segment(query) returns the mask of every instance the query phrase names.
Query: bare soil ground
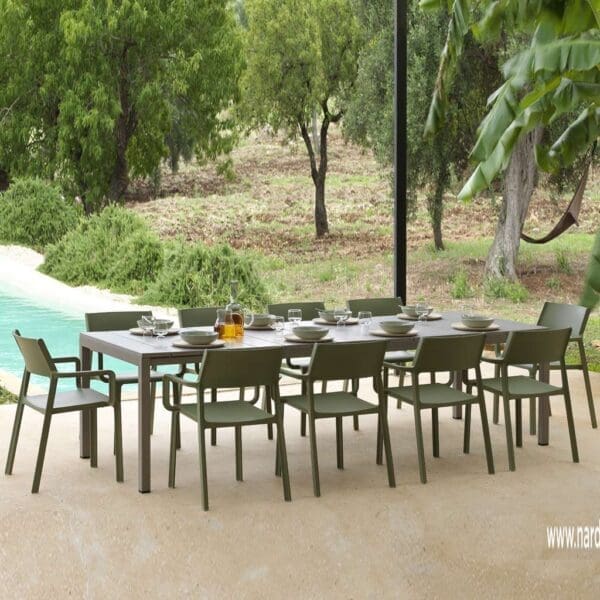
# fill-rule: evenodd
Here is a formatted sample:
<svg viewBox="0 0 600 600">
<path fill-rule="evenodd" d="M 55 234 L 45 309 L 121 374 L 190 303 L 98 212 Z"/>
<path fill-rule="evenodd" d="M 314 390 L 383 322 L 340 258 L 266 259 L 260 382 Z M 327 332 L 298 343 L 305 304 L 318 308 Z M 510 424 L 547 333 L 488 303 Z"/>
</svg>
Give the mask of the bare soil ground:
<svg viewBox="0 0 600 600">
<path fill-rule="evenodd" d="M 233 153 L 233 178 L 218 173 L 218 164 L 187 164 L 177 173 L 163 172 L 158 191 L 142 180 L 133 184 L 128 201 L 130 207 L 147 218 L 163 240 L 176 237 L 213 244 L 225 242 L 255 256 L 274 300 L 297 299 L 323 299 L 330 304 L 342 303 L 348 297 L 381 296 L 393 294 L 393 266 L 392 205 L 389 174 L 382 171 L 369 153 L 345 142 L 338 130 L 331 134 L 329 167 L 326 196 L 331 235 L 319 240 L 315 238 L 313 220 L 313 187 L 304 146 L 259 133 L 247 138 Z M 534 319 L 544 299 L 576 302 L 579 296 L 594 233 L 600 226 L 600 177 L 593 174 L 587 191 L 579 225 L 553 243 L 542 246 L 522 244 L 520 254 L 520 276 L 528 298 L 514 291 L 505 298 L 494 298 L 483 286 L 483 265 L 497 222 L 499 198 L 485 197 L 468 204 L 458 202 L 451 193 L 446 199 L 443 229 L 447 250 L 442 253 L 433 251 L 429 221 L 423 196 L 413 208 L 408 227 L 408 298 L 426 298 L 439 306 L 458 305 L 465 302 L 490 305 L 494 311 Z M 571 195 L 554 196 L 542 186 L 534 195 L 525 230 L 534 237 L 546 233 L 561 216 Z M 457 272 L 467 287 L 456 284 Z M 458 191 L 459 181 L 451 192 Z"/>
</svg>

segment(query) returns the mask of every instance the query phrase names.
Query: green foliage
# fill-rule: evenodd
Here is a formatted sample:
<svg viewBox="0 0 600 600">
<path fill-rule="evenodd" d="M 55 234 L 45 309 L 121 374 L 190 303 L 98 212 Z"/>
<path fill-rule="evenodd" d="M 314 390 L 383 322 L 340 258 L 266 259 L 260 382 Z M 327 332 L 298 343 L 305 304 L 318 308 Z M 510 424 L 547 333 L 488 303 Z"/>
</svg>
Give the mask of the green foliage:
<svg viewBox="0 0 600 600">
<path fill-rule="evenodd" d="M 10 392 L 5 388 L 1 386 L 0 387 L 0 405 L 2 404 L 13 403 L 17 401 L 17 396 L 16 396 Z"/>
<path fill-rule="evenodd" d="M 560 290 L 562 284 L 560 279 L 559 278 L 555 276 L 550 276 L 546 281 L 546 287 L 552 291 L 556 291 Z"/>
<path fill-rule="evenodd" d="M 162 266 L 163 255 L 160 241 L 149 229 L 145 222 L 132 212 L 120 207 L 108 207 L 100 213 L 82 221 L 76 229 L 68 233 L 58 243 L 48 247 L 44 263 L 41 268 L 43 272 L 72 285 L 80 285 L 91 284 L 127 293 L 141 293 L 146 286 L 156 278 Z"/>
<path fill-rule="evenodd" d="M 538 146 L 536 156 L 539 166 L 549 171 L 572 164 L 597 138 L 600 131 L 600 13 L 597 1 L 569 0 L 543 2 L 536 0 L 477 1 L 473 0 L 455 0 L 452 5 L 452 19 L 441 60 L 437 86 L 431 104 L 427 130 L 432 133 L 443 127 L 443 117 L 449 103 L 447 89 L 458 57 L 462 51 L 466 34 L 470 30 L 482 40 L 508 33 L 522 36 L 529 41 L 528 47 L 515 53 L 503 66 L 504 82 L 489 99 L 490 110 L 480 126 L 479 137 L 472 154 L 477 163 L 476 169 L 461 191 L 460 198 L 470 198 L 490 186 L 495 177 L 507 167 L 513 150 L 521 137 L 538 126 L 554 122 L 564 115 L 569 115 L 566 127 L 549 147 Z M 428 0 L 425 5 L 439 8 L 440 0 Z"/>
<path fill-rule="evenodd" d="M 527 289 L 523 285 L 518 282 L 513 282 L 503 278 L 488 278 L 484 284 L 484 290 L 485 296 L 491 299 L 506 299 L 512 302 L 517 303 L 525 302 L 528 298 L 529 294 Z"/>
<path fill-rule="evenodd" d="M 557 265 L 559 271 L 568 275 L 572 274 L 573 271 L 570 260 L 570 253 L 568 247 L 562 246 L 557 246 L 555 249 L 555 254 Z"/>
<path fill-rule="evenodd" d="M 582 305 L 593 308 L 597 305 L 600 300 L 600 230 L 596 234 L 595 240 L 585 281 L 584 287 L 580 301 Z"/>
<path fill-rule="evenodd" d="M 455 299 L 460 299 L 469 298 L 474 296 L 474 292 L 469 282 L 468 275 L 465 270 L 459 270 L 450 278 L 451 288 L 451 296 Z"/>
<path fill-rule="evenodd" d="M 220 245 L 209 247 L 199 243 L 191 246 L 179 241 L 165 244 L 164 266 L 156 280 L 151 284 L 141 298 L 144 303 L 182 307 L 190 307 L 216 305 L 224 305 L 229 301 L 230 280 L 239 280 L 239 299 L 242 304 L 250 308 L 263 310 L 268 301 L 266 289 L 249 258 L 235 252 L 230 246 Z"/>
<path fill-rule="evenodd" d="M 66 233 L 76 227 L 81 212 L 75 204 L 64 198 L 58 187 L 35 178 L 25 178 L 15 180 L 6 192 L 0 194 L 0 241 L 28 246 L 41 251 L 49 244 L 56 242 Z"/>
<path fill-rule="evenodd" d="M 213 157 L 232 146 L 231 123 L 226 117 L 229 106 L 238 97 L 238 82 L 242 67 L 240 38 L 233 10 L 228 0 L 41 0 L 34 2 L 21 0 L 0 0 L 0 163 L 12 176 L 32 172 L 43 177 L 58 174 L 64 187 L 82 196 L 88 209 L 122 197 L 130 176 L 151 176 L 168 153 L 194 152 L 198 155 Z"/>
</svg>

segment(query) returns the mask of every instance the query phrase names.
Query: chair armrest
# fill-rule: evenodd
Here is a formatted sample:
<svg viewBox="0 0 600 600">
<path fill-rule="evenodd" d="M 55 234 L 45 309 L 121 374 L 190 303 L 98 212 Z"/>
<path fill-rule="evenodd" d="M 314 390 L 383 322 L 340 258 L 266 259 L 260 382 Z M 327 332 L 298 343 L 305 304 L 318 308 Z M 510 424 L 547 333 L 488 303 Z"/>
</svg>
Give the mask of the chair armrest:
<svg viewBox="0 0 600 600">
<path fill-rule="evenodd" d="M 57 364 L 64 363 L 74 363 L 77 371 L 81 371 L 81 363 L 79 357 L 78 357 L 72 356 L 74 357 L 62 357 L 52 358 L 53 362 Z"/>
<path fill-rule="evenodd" d="M 52 377 L 57 379 L 70 378 L 77 378 L 78 382 L 78 387 L 80 387 L 81 378 L 85 377 L 102 381 L 109 384 L 109 393 L 110 403 L 113 404 L 116 397 L 116 377 L 114 371 L 105 369 L 103 370 L 91 370 L 87 371 L 83 370 L 65 372 L 57 371 L 52 373 Z"/>
<path fill-rule="evenodd" d="M 484 362 L 494 364 L 501 365 L 505 364 L 504 359 L 503 357 L 486 357 L 482 356 L 481 358 L 481 362 Z"/>
<path fill-rule="evenodd" d="M 401 370 L 401 371 L 410 373 L 414 372 L 414 366 L 410 366 L 397 363 L 388 362 L 384 361 L 383 363 L 383 367 L 396 370 L 397 371 Z"/>
<path fill-rule="evenodd" d="M 280 373 L 282 374 L 293 378 L 302 380 L 307 378 L 307 374 L 302 372 L 297 369 L 293 368 L 292 369 L 285 367 L 280 367 Z"/>
<path fill-rule="evenodd" d="M 163 384 L 167 384 L 170 382 L 183 386 L 197 388 L 199 382 L 196 378 L 196 380 L 183 379 L 185 378 L 172 374 L 165 374 L 163 377 Z"/>
</svg>

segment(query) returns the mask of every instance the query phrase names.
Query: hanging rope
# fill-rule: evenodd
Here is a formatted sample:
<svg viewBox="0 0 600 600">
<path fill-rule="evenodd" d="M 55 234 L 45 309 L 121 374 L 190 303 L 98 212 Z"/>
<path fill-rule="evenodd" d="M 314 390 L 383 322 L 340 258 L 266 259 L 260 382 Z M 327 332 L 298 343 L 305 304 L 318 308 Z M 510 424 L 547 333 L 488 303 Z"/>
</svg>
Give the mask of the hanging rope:
<svg viewBox="0 0 600 600">
<path fill-rule="evenodd" d="M 596 141 L 591 150 L 583 171 L 581 178 L 574 194 L 565 212 L 550 232 L 542 238 L 535 239 L 521 232 L 521 239 L 532 244 L 544 244 L 558 237 L 573 225 L 578 224 L 578 219 L 592 161 L 596 147 Z"/>
</svg>

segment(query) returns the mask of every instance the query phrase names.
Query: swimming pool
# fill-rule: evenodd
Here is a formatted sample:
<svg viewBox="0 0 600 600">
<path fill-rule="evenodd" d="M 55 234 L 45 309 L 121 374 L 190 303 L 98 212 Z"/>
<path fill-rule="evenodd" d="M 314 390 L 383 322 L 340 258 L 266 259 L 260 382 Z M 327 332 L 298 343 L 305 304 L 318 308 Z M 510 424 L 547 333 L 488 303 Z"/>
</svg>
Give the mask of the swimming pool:
<svg viewBox="0 0 600 600">
<path fill-rule="evenodd" d="M 18 377 L 23 373 L 23 360 L 12 334 L 16 328 L 26 337 L 43 338 L 52 356 L 77 356 L 79 352 L 79 333 L 85 329 L 84 314 L 71 313 L 43 305 L 43 300 L 22 296 L 12 290 L 0 289 L 0 369 Z M 132 366 L 108 357 L 105 360 L 105 368 L 131 371 Z M 74 381 L 62 380 L 59 388 L 64 389 L 74 388 Z M 32 377 L 32 383 L 43 384 L 48 380 L 40 377 Z M 107 388 L 98 383 L 99 389 Z"/>
</svg>

